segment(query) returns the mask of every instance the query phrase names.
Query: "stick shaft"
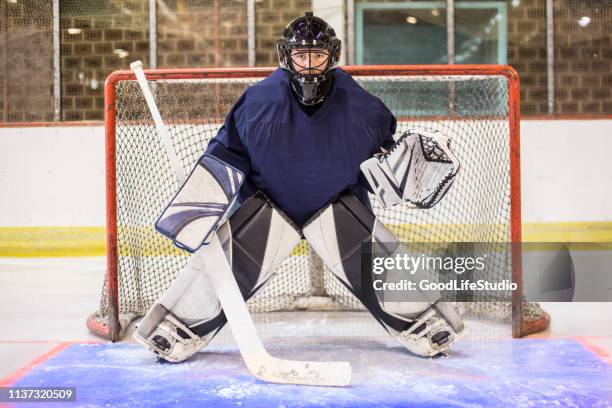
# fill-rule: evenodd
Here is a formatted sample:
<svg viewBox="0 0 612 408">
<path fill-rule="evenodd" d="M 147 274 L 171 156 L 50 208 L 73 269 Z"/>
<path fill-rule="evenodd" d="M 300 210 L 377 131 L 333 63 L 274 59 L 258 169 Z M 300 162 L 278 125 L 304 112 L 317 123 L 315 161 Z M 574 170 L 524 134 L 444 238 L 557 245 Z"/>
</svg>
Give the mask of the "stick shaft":
<svg viewBox="0 0 612 408">
<path fill-rule="evenodd" d="M 171 166 L 181 185 L 186 180 L 186 174 L 182 167 L 172 143 L 169 133 L 168 128 L 163 121 L 151 89 L 146 79 L 142 64 L 139 60 L 130 65 L 135 75 L 153 119 L 159 135 L 161 143 L 165 151 Z"/>
</svg>

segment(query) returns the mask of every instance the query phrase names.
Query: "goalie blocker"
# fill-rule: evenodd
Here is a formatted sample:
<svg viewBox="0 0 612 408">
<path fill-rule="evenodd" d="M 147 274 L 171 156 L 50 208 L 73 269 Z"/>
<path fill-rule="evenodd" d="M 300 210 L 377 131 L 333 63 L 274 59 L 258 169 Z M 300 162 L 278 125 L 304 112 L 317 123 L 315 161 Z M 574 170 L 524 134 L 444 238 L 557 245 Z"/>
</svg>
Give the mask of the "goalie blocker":
<svg viewBox="0 0 612 408">
<path fill-rule="evenodd" d="M 412 352 L 421 356 L 433 356 L 445 352 L 464 332 L 463 321 L 452 305 L 439 301 L 439 294 L 419 294 L 417 302 L 386 303 L 380 302 L 371 284 L 363 285 L 362 276 L 361 254 L 363 242 L 377 243 L 384 247 L 389 257 L 400 248 L 400 244 L 395 236 L 385 225 L 378 221 L 373 213 L 368 209 L 351 193 L 344 193 L 337 199 L 328 205 L 311 218 L 303 228 L 303 233 L 308 242 L 342 284 L 354 294 L 374 317 L 391 335 Z M 429 303 L 422 299 L 430 299 Z"/>
<path fill-rule="evenodd" d="M 225 222 L 227 214 L 238 193 L 244 178 L 243 174 L 238 170 L 212 155 L 204 154 L 198 161 L 189 176 L 156 222 L 156 229 L 161 233 L 172 240 L 176 246 L 190 252 L 194 252 L 203 245 L 209 243 L 217 228 Z"/>
<path fill-rule="evenodd" d="M 168 290 L 149 310 L 141 322 L 134 335 L 135 339 L 167 361 L 178 362 L 185 360 L 209 343 L 227 321 L 222 310 L 201 258 L 193 257 L 189 264 L 182 270 Z M 255 294 L 272 276 L 274 271 L 290 253 L 300 239 L 297 229 L 280 210 L 276 209 L 263 194 L 258 193 L 245 201 L 241 206 L 217 232 L 228 262 L 230 263 L 240 290 L 245 300 Z"/>
</svg>

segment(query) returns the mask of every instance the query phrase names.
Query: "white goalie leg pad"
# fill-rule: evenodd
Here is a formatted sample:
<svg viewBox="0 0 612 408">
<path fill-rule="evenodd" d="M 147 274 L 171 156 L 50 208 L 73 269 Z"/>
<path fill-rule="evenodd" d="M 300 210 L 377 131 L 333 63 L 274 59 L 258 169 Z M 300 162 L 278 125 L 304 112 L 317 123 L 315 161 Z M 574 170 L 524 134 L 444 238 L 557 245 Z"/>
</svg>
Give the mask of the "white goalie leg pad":
<svg viewBox="0 0 612 408">
<path fill-rule="evenodd" d="M 192 331 L 189 326 L 196 325 L 212 319 L 219 314 L 220 310 L 219 302 L 206 273 L 203 263 L 198 257 L 192 257 L 191 261 L 181 271 L 171 286 L 161 298 L 149 310 L 140 323 L 134 334 L 135 340 L 144 345 L 160 357 L 171 362 L 178 362 L 183 361 L 207 345 L 214 335 L 214 330 L 203 337 Z"/>
<path fill-rule="evenodd" d="M 193 252 L 208 241 L 213 233 L 224 223 L 228 212 L 243 182 L 243 174 L 238 170 L 214 156 L 205 154 L 198 161 L 192 171 L 180 189 L 168 205 L 155 224 L 157 230 L 172 240 L 180 248 Z"/>
<path fill-rule="evenodd" d="M 258 193 L 245 201 L 238 210 L 231 217 L 227 225 L 227 229 L 222 229 L 219 234 L 220 240 L 230 260 L 231 266 L 244 297 L 249 298 L 269 280 L 278 266 L 288 257 L 301 238 L 298 228 L 276 205 L 262 193 Z M 231 241 L 231 245 L 227 245 L 227 240 Z"/>
<path fill-rule="evenodd" d="M 374 193 L 385 208 L 401 203 L 417 208 L 430 208 L 440 201 L 452 184 L 459 169 L 459 161 L 450 148 L 450 139 L 438 132 L 429 132 L 424 130 L 417 129 L 406 131 L 387 153 L 378 155 L 363 162 L 360 167 Z"/>
<path fill-rule="evenodd" d="M 371 282 L 371 275 L 362 278 L 362 242 L 377 243 L 390 257 L 400 249 L 400 244 L 392 232 L 376 219 L 374 215 L 353 194 L 344 194 L 337 200 L 320 211 L 307 222 L 303 229 L 304 236 L 326 265 L 334 274 L 364 305 L 389 333 L 413 353 L 422 356 L 433 356 L 445 352 L 460 337 L 464 330 L 463 320 L 451 305 L 439 301 L 439 293 L 421 293 L 418 302 L 391 302 L 379 301 Z"/>
<path fill-rule="evenodd" d="M 166 360 L 173 362 L 183 361 L 208 344 L 226 321 L 217 296 L 207 274 L 203 260 L 199 257 L 193 256 L 164 295 L 159 300 L 145 315 L 134 335 L 135 339 Z M 251 296 L 270 279 L 274 271 L 289 255 L 300 239 L 297 229 L 263 194 L 258 193 L 245 201 L 242 205 L 218 231 L 219 238 L 224 250 L 224 259 L 218 262 L 229 262 L 242 294 L 247 299 Z"/>
</svg>

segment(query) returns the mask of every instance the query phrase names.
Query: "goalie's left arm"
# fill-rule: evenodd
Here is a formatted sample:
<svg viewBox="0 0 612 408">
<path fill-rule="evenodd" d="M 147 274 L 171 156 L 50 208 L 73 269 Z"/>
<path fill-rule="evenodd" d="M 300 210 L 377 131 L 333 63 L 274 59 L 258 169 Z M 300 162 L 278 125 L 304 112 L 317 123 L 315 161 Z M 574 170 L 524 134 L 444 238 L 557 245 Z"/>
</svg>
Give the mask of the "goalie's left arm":
<svg viewBox="0 0 612 408">
<path fill-rule="evenodd" d="M 373 192 L 378 198 L 384 207 L 390 207 L 403 202 L 415 208 L 431 208 L 441 200 L 452 184 L 459 169 L 459 161 L 450 148 L 450 139 L 438 132 L 434 132 L 418 129 L 413 129 L 404 133 L 388 152 L 376 155 L 362 163 L 360 167 Z"/>
</svg>

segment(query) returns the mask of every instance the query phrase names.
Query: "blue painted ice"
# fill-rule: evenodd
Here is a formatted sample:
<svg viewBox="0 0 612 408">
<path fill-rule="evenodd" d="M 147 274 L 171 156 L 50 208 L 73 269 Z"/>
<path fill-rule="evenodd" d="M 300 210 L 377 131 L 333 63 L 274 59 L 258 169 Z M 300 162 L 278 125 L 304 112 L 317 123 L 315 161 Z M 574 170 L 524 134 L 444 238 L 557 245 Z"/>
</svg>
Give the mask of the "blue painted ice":
<svg viewBox="0 0 612 408">
<path fill-rule="evenodd" d="M 141 346 L 129 343 L 74 345 L 35 369 L 14 385 L 21 386 L 73 386 L 77 388 L 77 403 L 55 404 L 52 406 L 123 407 L 327 407 L 436 407 L 440 406 L 463 407 L 555 406 L 566 407 L 612 407 L 612 367 L 573 340 L 558 340 L 464 339 L 447 358 L 425 359 L 411 355 L 390 339 L 346 337 L 291 337 L 285 332 L 282 340 L 265 342 L 272 355 L 285 358 L 319 360 L 347 360 L 352 363 L 354 376 L 351 386 L 344 388 L 328 388 L 269 384 L 254 378 L 247 370 L 234 346 L 214 343 L 186 363 L 174 364 L 160 362 Z M 42 407 L 38 404 L 19 404 L 18 407 Z"/>
</svg>

